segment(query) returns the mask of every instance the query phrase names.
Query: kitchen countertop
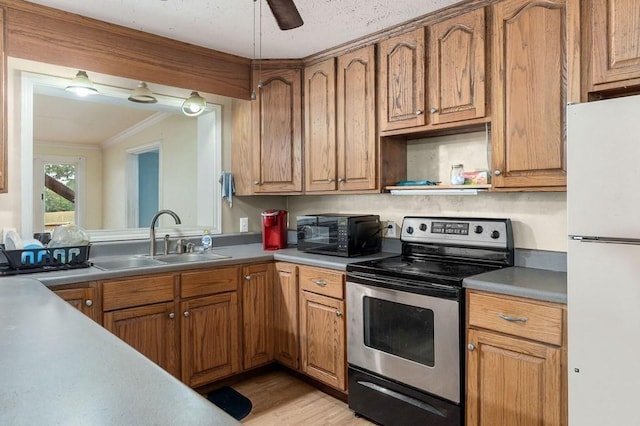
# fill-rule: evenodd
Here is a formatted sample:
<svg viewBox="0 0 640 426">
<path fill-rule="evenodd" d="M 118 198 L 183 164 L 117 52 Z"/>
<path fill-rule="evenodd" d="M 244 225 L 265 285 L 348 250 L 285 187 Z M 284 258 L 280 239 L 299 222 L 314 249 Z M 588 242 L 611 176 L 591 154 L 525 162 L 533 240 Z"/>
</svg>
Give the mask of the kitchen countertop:
<svg viewBox="0 0 640 426">
<path fill-rule="evenodd" d="M 179 381 L 48 290 L 38 281 L 27 278 L 0 279 L 0 384 L 0 425 L 28 425 L 43 424 L 56 425 L 81 424 L 92 425 L 141 424 L 230 425 L 239 424 L 236 420 Z"/>
<path fill-rule="evenodd" d="M 516 267 L 510 267 L 477 275 L 464 279 L 463 286 L 466 288 L 534 299 L 544 301 L 562 303 L 567 304 L 567 276 L 566 272 L 562 272 L 539 269 Z"/>
<path fill-rule="evenodd" d="M 299 251 L 295 248 L 289 248 L 273 251 L 264 251 L 261 243 L 215 247 L 211 251 L 229 258 L 214 259 L 207 261 L 161 264 L 130 269 L 104 270 L 94 267 L 28 274 L 29 278 L 38 280 L 47 286 L 52 286 L 97 280 L 111 279 L 147 273 L 159 273 L 191 269 L 198 269 L 210 267 L 216 267 L 253 262 L 270 261 L 274 260 L 345 271 L 347 264 L 362 261 L 398 255 L 398 253 L 383 252 L 372 255 L 348 258 L 333 256 L 316 255 Z M 130 258 L 131 254 L 124 256 L 106 256 L 101 259 Z M 93 263 L 99 263 L 100 257 L 90 258 Z M 0 281 L 13 278 L 9 277 L 0 277 Z"/>
<path fill-rule="evenodd" d="M 301 252 L 294 248 L 265 252 L 259 243 L 212 248 L 213 252 L 230 257 L 210 261 L 157 265 L 140 268 L 104 271 L 95 267 L 4 277 L 0 278 L 0 379 L 3 385 L 0 391 L 0 424 L 95 424 L 97 418 L 100 424 L 238 424 L 234 419 L 107 331 L 51 292 L 46 287 L 127 276 L 275 260 L 344 271 L 349 263 L 398 255 L 384 251 L 375 255 L 351 258 L 318 255 Z M 511 267 L 464 279 L 464 286 L 468 288 L 562 303 L 566 303 L 566 273 L 519 267 Z M 94 263 L 101 258 L 90 258 Z"/>
</svg>

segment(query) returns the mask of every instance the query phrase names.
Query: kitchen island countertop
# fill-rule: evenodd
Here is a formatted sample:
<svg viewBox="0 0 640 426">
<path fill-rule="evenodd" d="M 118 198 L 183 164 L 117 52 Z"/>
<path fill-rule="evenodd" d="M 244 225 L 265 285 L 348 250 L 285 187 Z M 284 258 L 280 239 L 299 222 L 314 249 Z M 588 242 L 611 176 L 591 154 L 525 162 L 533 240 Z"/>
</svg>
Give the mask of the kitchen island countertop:
<svg viewBox="0 0 640 426">
<path fill-rule="evenodd" d="M 540 269 L 517 267 L 509 267 L 469 277 L 464 279 L 463 284 L 465 288 L 521 297 L 567 304 L 567 273 L 563 272 Z"/>
<path fill-rule="evenodd" d="M 59 425 L 117 425 L 126 424 L 149 425 L 234 425 L 240 423 L 152 362 L 55 295 L 39 282 L 28 278 L 13 278 L 0 280 L 0 383 L 0 425 L 34 425 L 38 424 Z"/>
</svg>

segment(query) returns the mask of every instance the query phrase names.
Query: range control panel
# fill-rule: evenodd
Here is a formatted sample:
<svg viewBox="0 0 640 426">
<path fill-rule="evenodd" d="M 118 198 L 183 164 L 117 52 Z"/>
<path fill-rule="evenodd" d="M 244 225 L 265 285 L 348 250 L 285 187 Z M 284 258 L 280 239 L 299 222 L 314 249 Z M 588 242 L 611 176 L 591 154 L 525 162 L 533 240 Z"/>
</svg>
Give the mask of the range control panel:
<svg viewBox="0 0 640 426">
<path fill-rule="evenodd" d="M 404 217 L 400 239 L 404 242 L 427 243 L 449 245 L 460 245 L 477 247 L 508 248 L 513 240 L 511 223 L 509 219 L 450 218 L 427 217 Z"/>
</svg>

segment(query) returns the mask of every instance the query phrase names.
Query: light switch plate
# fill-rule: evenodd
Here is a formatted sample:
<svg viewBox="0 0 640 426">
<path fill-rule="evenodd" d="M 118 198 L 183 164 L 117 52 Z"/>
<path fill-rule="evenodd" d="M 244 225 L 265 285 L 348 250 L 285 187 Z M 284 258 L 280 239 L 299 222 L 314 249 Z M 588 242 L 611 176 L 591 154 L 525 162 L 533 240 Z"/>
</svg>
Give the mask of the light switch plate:
<svg viewBox="0 0 640 426">
<path fill-rule="evenodd" d="M 242 217 L 244 218 L 240 218 L 240 232 L 248 232 L 248 218 L 246 217 Z"/>
</svg>

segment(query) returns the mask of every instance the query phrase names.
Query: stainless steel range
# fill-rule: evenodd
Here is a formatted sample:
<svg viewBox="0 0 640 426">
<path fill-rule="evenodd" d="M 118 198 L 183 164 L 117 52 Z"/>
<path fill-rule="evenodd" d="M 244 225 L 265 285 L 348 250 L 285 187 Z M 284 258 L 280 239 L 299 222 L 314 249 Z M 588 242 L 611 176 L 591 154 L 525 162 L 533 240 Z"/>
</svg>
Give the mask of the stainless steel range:
<svg viewBox="0 0 640 426">
<path fill-rule="evenodd" d="M 462 347 L 464 340 L 464 290 L 461 283 L 464 278 L 499 268 L 513 265 L 513 239 L 510 219 L 447 218 L 431 217 L 404 217 L 401 234 L 402 255 L 385 259 L 355 263 L 347 265 L 347 305 L 348 317 L 347 334 L 349 390 L 349 407 L 358 414 L 385 425 L 462 425 L 464 416 L 464 357 Z"/>
</svg>

